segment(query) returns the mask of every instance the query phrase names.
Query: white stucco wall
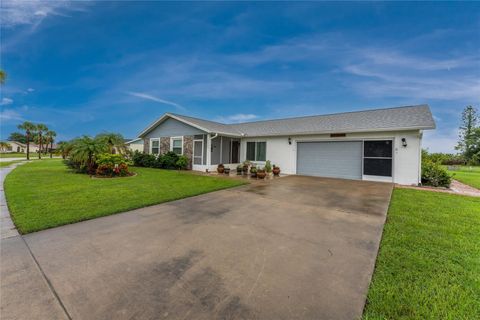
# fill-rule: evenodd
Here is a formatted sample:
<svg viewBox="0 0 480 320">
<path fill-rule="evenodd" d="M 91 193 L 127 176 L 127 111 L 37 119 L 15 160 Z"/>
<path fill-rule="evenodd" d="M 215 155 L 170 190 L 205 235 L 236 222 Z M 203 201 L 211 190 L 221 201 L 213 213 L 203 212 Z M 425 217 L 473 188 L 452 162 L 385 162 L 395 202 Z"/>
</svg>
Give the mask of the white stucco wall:
<svg viewBox="0 0 480 320">
<path fill-rule="evenodd" d="M 296 146 L 297 142 L 306 141 L 349 141 L 369 139 L 392 139 L 394 144 L 393 157 L 393 176 L 390 181 L 401 184 L 408 185 L 415 185 L 420 182 L 421 144 L 421 139 L 422 133 L 418 130 L 412 131 L 386 132 L 351 133 L 341 138 L 330 138 L 330 134 L 320 135 L 298 136 L 291 136 L 291 146 L 288 142 L 288 136 L 276 137 L 254 138 L 245 138 L 241 139 L 240 158 L 243 162 L 246 158 L 246 142 L 253 141 L 267 141 L 267 149 L 266 158 L 274 164 L 280 167 L 284 174 L 296 174 Z M 405 138 L 407 142 L 407 147 L 402 146 L 401 138 Z M 364 177 L 365 181 L 373 178 L 371 177 Z M 385 180 L 382 177 L 375 180 Z"/>
</svg>

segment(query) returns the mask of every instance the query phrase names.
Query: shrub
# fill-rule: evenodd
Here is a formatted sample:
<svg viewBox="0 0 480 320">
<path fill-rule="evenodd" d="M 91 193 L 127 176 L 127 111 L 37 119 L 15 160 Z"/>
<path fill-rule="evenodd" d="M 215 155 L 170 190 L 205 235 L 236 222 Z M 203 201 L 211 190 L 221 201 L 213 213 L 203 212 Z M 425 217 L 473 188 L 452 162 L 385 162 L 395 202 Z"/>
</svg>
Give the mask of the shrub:
<svg viewBox="0 0 480 320">
<path fill-rule="evenodd" d="M 176 163 L 176 167 L 181 170 L 187 169 L 189 165 L 189 159 L 184 155 L 180 155 Z"/>
<path fill-rule="evenodd" d="M 175 153 L 171 151 L 170 151 L 159 157 L 161 168 L 168 169 L 174 169 L 178 166 L 176 164 L 179 158 L 179 156 Z"/>
<path fill-rule="evenodd" d="M 136 151 L 135 152 L 132 157 L 133 163 L 134 166 L 145 167 L 154 167 L 157 159 L 155 155 L 143 153 Z"/>
<path fill-rule="evenodd" d="M 267 173 L 273 172 L 272 171 L 271 161 L 269 160 L 267 160 L 264 168 Z"/>
<path fill-rule="evenodd" d="M 451 178 L 447 171 L 439 164 L 432 161 L 428 159 L 422 161 L 422 175 L 421 179 L 423 184 L 432 186 L 437 187 L 441 186 L 442 187 L 449 187 L 451 182 Z"/>
<path fill-rule="evenodd" d="M 120 154 L 116 154 L 104 153 L 98 155 L 96 161 L 99 166 L 102 165 L 109 165 L 113 166 L 123 164 L 127 164 L 128 162 L 126 158 L 122 155 Z"/>
<path fill-rule="evenodd" d="M 110 164 L 100 164 L 96 170 L 96 175 L 101 176 L 108 176 L 110 177 L 114 175 L 114 166 Z"/>
</svg>

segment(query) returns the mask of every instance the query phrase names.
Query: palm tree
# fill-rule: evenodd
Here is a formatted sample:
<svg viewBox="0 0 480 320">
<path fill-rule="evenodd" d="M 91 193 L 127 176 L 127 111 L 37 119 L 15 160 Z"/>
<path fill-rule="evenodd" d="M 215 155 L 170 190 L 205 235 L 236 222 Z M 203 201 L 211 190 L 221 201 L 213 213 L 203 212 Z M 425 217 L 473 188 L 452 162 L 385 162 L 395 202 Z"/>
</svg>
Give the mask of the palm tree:
<svg viewBox="0 0 480 320">
<path fill-rule="evenodd" d="M 56 136 L 57 135 L 55 131 L 51 130 L 50 130 L 46 132 L 47 144 L 50 143 L 50 158 L 52 158 L 52 154 L 53 146 L 54 139 Z"/>
<path fill-rule="evenodd" d="M 16 127 L 21 130 L 25 130 L 26 141 L 27 149 L 27 160 L 29 160 L 29 148 L 31 136 L 35 131 L 36 129 L 36 125 L 30 122 L 26 121 Z"/>
<path fill-rule="evenodd" d="M 46 125 L 42 124 L 37 124 L 36 128 L 38 137 L 39 145 L 39 151 L 38 156 L 40 160 L 41 158 L 42 148 L 44 140 L 44 138 L 43 134 L 47 132 L 48 131 L 48 127 Z"/>
<path fill-rule="evenodd" d="M 71 158 L 72 160 L 86 165 L 89 173 L 92 173 L 93 171 L 96 155 L 107 152 L 109 148 L 103 141 L 98 139 L 94 139 L 88 136 L 84 136 L 76 139 L 72 143 Z"/>
<path fill-rule="evenodd" d="M 70 153 L 71 152 L 73 147 L 73 143 L 69 142 L 61 141 L 57 143 L 57 151 L 61 153 L 63 159 L 67 159 L 66 158 Z"/>
<path fill-rule="evenodd" d="M 8 151 L 11 147 L 11 145 L 7 142 L 0 142 L 0 150 L 3 151 Z"/>
<path fill-rule="evenodd" d="M 113 154 L 117 151 L 121 154 L 125 153 L 126 150 L 125 141 L 122 135 L 121 134 L 113 133 L 101 133 L 103 134 L 99 134 L 94 138 L 104 142 L 109 148 L 109 152 Z"/>
<path fill-rule="evenodd" d="M 4 85 L 2 84 L 4 84 L 7 77 L 7 75 L 5 71 L 1 69 L 0 70 L 0 84 Z"/>
</svg>

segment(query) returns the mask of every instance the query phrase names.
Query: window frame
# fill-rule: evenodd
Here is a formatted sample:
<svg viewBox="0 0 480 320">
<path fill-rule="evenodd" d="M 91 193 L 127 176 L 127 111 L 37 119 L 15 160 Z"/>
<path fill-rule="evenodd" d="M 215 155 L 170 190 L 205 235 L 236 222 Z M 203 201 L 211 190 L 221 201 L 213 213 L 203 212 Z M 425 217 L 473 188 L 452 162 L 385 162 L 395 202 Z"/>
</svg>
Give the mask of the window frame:
<svg viewBox="0 0 480 320">
<path fill-rule="evenodd" d="M 362 176 L 378 177 L 380 178 L 393 179 L 394 171 L 394 141 L 393 139 L 383 138 L 384 139 L 380 138 L 376 139 L 365 139 L 363 140 L 362 149 Z M 365 159 L 371 159 L 390 160 L 391 165 L 389 166 L 391 167 L 390 174 L 389 176 L 379 175 L 366 174 L 365 171 Z M 376 141 L 390 141 L 391 147 L 391 157 L 386 157 L 382 156 L 378 157 L 369 156 L 365 156 L 365 143 L 371 142 L 375 142 Z"/>
<path fill-rule="evenodd" d="M 153 143 L 151 142 L 155 141 L 158 141 L 158 153 L 155 154 L 158 155 L 160 154 L 160 138 L 150 138 L 149 148 L 149 152 L 150 154 L 154 154 L 153 151 Z"/>
<path fill-rule="evenodd" d="M 177 155 L 183 155 L 184 151 L 184 143 L 183 136 L 177 136 L 175 137 L 170 137 L 170 151 L 173 152 L 173 141 L 176 140 L 180 140 L 181 142 L 181 153 Z M 178 148 L 177 146 L 176 148 Z"/>
<path fill-rule="evenodd" d="M 248 161 L 262 162 L 266 162 L 267 160 L 267 141 L 265 140 L 261 140 L 257 141 L 247 141 L 245 145 L 245 159 Z M 265 143 L 265 159 L 263 160 L 259 160 L 257 159 L 258 143 Z M 254 159 L 248 159 L 248 143 L 254 143 Z"/>
</svg>

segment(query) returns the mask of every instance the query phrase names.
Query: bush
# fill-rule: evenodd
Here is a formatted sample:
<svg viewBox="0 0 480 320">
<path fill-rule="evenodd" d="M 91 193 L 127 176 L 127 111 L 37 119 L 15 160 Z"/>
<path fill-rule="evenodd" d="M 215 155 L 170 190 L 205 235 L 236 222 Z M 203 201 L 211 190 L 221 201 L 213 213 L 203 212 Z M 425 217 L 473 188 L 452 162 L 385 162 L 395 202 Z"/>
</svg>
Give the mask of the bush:
<svg viewBox="0 0 480 320">
<path fill-rule="evenodd" d="M 178 169 L 183 170 L 188 168 L 189 164 L 189 159 L 184 155 L 180 155 L 176 163 L 177 170 Z"/>
<path fill-rule="evenodd" d="M 438 163 L 436 163 L 428 159 L 422 160 L 422 174 L 421 181 L 422 179 L 422 184 L 429 185 L 436 187 L 449 187 L 451 183 L 451 178 L 447 171 Z"/>
<path fill-rule="evenodd" d="M 142 153 L 137 151 L 136 150 L 132 157 L 133 163 L 134 166 L 145 167 L 154 167 L 157 160 L 156 156 L 151 154 Z"/>
<path fill-rule="evenodd" d="M 126 158 L 122 155 L 121 154 L 117 154 L 103 153 L 104 154 L 99 154 L 97 157 L 96 162 L 99 166 L 102 165 L 109 165 L 113 166 L 123 164 L 128 164 L 128 162 Z"/>
<path fill-rule="evenodd" d="M 176 169 L 177 167 L 177 161 L 179 160 L 179 156 L 175 153 L 171 151 L 170 151 L 159 157 L 160 165 L 161 168 L 168 169 Z"/>
<path fill-rule="evenodd" d="M 264 168 L 267 173 L 273 172 L 272 171 L 271 161 L 269 160 L 267 160 Z"/>
</svg>

